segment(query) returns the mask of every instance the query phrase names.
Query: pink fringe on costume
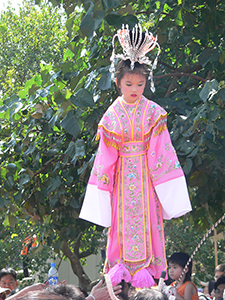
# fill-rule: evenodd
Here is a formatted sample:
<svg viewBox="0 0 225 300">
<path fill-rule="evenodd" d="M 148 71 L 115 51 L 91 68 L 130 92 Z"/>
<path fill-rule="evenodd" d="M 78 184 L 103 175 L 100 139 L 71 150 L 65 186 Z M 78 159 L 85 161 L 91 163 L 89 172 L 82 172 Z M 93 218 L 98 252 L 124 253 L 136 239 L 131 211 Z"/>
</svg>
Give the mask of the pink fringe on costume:
<svg viewBox="0 0 225 300">
<path fill-rule="evenodd" d="M 141 288 L 148 288 L 152 287 L 155 283 L 152 277 L 149 272 L 145 269 L 141 269 L 141 270 L 134 274 L 133 278 L 132 279 L 131 283 L 133 287 Z"/>
<path fill-rule="evenodd" d="M 108 275 L 109 275 L 113 286 L 115 286 L 123 280 L 127 282 L 130 282 L 131 280 L 131 276 L 128 270 L 121 264 L 116 264 L 113 268 L 109 270 Z"/>
</svg>

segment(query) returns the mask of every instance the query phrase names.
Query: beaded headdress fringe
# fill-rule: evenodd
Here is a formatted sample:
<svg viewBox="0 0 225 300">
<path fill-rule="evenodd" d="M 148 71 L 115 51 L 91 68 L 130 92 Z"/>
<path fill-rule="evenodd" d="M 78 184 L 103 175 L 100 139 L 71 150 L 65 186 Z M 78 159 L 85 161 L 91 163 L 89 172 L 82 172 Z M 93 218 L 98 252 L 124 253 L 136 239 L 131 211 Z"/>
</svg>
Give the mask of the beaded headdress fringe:
<svg viewBox="0 0 225 300">
<path fill-rule="evenodd" d="M 127 60 L 128 58 L 131 62 L 131 68 L 133 71 L 135 62 L 139 62 L 141 64 L 145 64 L 149 66 L 149 78 L 151 81 L 151 89 L 153 93 L 155 90 L 153 79 L 153 70 L 156 68 L 160 51 L 160 47 L 157 41 L 157 35 L 155 38 L 152 33 L 147 30 L 143 34 L 142 28 L 140 24 L 136 24 L 133 28 L 130 35 L 129 27 L 127 23 L 126 28 L 123 24 L 121 29 L 117 30 L 117 33 L 113 36 L 112 43 L 113 49 L 111 59 L 110 57 L 111 65 L 109 70 L 112 76 L 112 80 L 116 79 L 115 78 L 115 59 L 118 58 L 122 60 Z M 117 37 L 121 45 L 123 50 L 123 54 L 115 54 L 115 38 Z M 153 50 L 157 45 L 158 49 L 158 52 L 154 60 L 150 60 L 148 56 L 145 55 L 149 52 Z"/>
</svg>

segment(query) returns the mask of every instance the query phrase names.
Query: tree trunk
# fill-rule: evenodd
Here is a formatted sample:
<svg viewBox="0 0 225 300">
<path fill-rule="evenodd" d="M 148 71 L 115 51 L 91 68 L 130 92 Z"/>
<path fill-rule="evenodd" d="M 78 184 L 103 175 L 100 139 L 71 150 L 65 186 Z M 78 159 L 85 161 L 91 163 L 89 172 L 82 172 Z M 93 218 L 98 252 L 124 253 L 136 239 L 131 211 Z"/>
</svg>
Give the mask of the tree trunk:
<svg viewBox="0 0 225 300">
<path fill-rule="evenodd" d="M 67 242 L 65 241 L 63 245 L 62 250 L 63 254 L 70 260 L 71 266 L 74 273 L 78 278 L 79 280 L 79 287 L 81 287 L 86 292 L 91 290 L 91 281 L 85 272 L 80 262 L 79 257 L 79 256 L 72 252 Z"/>
</svg>

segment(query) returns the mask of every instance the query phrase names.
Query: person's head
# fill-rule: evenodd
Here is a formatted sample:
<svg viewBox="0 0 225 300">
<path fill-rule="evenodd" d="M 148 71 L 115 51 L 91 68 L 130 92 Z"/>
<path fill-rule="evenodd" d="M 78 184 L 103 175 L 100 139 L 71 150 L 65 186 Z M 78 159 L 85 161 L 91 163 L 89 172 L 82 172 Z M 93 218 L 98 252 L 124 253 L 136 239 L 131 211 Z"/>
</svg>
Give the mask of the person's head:
<svg viewBox="0 0 225 300">
<path fill-rule="evenodd" d="M 129 300 L 168 300 L 168 298 L 165 294 L 161 292 L 156 289 L 152 288 L 144 288 L 146 289 L 139 290 L 135 292 L 130 296 Z"/>
<path fill-rule="evenodd" d="M 119 91 L 123 96 L 125 101 L 132 103 L 136 102 L 140 97 L 143 94 L 148 77 L 149 73 L 148 69 L 146 66 L 141 64 L 137 62 L 134 64 L 134 68 L 135 69 L 131 70 L 130 65 L 131 63 L 129 59 L 127 60 L 122 60 L 118 63 L 115 82 L 117 87 Z"/>
<path fill-rule="evenodd" d="M 223 298 L 223 293 L 225 289 L 225 276 L 221 276 L 221 278 L 220 276 L 216 282 L 215 281 L 214 287 L 215 299 L 217 300 Z"/>
<path fill-rule="evenodd" d="M 16 271 L 12 268 L 3 268 L 0 272 L 0 287 L 5 288 L 9 288 L 11 291 L 16 289 L 18 285 L 17 276 Z"/>
<path fill-rule="evenodd" d="M 19 300 L 31 300 L 29 299 L 36 300 L 64 300 L 85 300 L 85 298 L 83 294 L 79 289 L 72 285 L 66 284 L 56 284 L 58 285 L 50 286 L 43 290 L 31 291 L 26 294 L 22 296 L 17 298 Z"/>
<path fill-rule="evenodd" d="M 46 289 L 58 295 L 60 295 L 64 297 L 67 297 L 67 299 L 74 300 L 81 300 L 85 299 L 84 293 L 78 288 L 73 285 L 69 284 L 55 284 L 57 285 L 50 286 Z"/>
<path fill-rule="evenodd" d="M 178 280 L 185 266 L 189 259 L 189 255 L 187 253 L 181 252 L 176 252 L 172 254 L 168 260 L 168 264 L 169 276 L 174 280 Z M 188 268 L 186 269 L 183 279 L 184 277 L 183 282 L 190 281 L 191 281 L 192 265 L 192 260 L 189 264 Z"/>
<path fill-rule="evenodd" d="M 215 269 L 215 278 L 214 276 L 215 281 L 217 281 L 219 277 L 224 276 L 225 276 L 225 263 L 223 264 L 218 265 Z"/>
<path fill-rule="evenodd" d="M 137 65 L 137 64 L 145 66 L 148 74 L 147 79 L 149 78 L 151 82 L 151 89 L 153 93 L 155 90 L 153 80 L 153 70 L 156 68 L 159 54 L 160 52 L 160 47 L 157 41 L 157 37 L 154 37 L 152 33 L 147 30 L 143 30 L 140 24 L 136 24 L 133 28 L 129 29 L 128 23 L 126 26 L 122 25 L 122 29 L 117 30 L 117 33 L 113 36 L 112 41 L 113 50 L 111 58 L 110 57 L 111 62 L 111 66 L 109 70 L 112 74 L 112 78 L 114 81 L 115 73 L 115 59 L 119 58 L 123 61 L 130 61 L 130 70 L 133 71 Z M 115 42 L 116 36 L 122 48 L 122 53 L 115 54 Z M 153 52 L 150 56 L 148 53 L 152 51 L 157 46 L 157 53 Z M 118 76 L 118 66 L 116 74 Z"/>
<path fill-rule="evenodd" d="M 204 287 L 203 291 L 204 295 L 210 295 L 210 297 L 213 290 L 215 282 L 211 280 L 208 282 L 204 282 L 202 281 L 200 282 Z"/>
</svg>

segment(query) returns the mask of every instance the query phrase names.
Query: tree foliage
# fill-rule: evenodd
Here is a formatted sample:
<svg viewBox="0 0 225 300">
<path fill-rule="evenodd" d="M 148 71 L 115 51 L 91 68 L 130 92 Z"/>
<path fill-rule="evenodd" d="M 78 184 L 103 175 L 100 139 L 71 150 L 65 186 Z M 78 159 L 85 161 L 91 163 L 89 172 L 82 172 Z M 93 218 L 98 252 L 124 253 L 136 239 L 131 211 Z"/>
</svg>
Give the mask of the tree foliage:
<svg viewBox="0 0 225 300">
<path fill-rule="evenodd" d="M 81 265 L 81 259 L 95 252 L 101 228 L 96 227 L 78 218 L 97 145 L 94 141 L 97 125 L 106 109 L 118 95 L 109 75 L 112 36 L 123 23 L 132 26 L 139 22 L 151 30 L 158 38 L 161 48 L 160 60 L 154 75 L 156 94 L 150 94 L 149 83 L 144 94 L 168 110 L 168 125 L 172 140 L 187 178 L 193 209 L 191 216 L 196 230 L 205 230 L 223 214 L 224 210 L 224 134 L 225 94 L 224 9 L 224 2 L 220 0 L 178 0 L 140 1 L 117 0 L 79 1 L 63 0 L 63 6 L 67 14 L 66 26 L 69 42 L 62 59 L 53 64 L 50 59 L 40 65 L 40 72 L 31 72 L 34 76 L 21 85 L 16 94 L 9 93 L 7 89 L 3 89 L 0 112 L 2 123 L 0 135 L 2 143 L 0 157 L 1 168 L 0 185 L 0 208 L 11 221 L 12 216 L 19 218 L 25 213 L 39 217 L 39 222 L 46 223 L 45 239 L 54 247 L 55 251 L 62 251 L 70 260 L 74 272 L 79 278 L 81 287 L 89 289 L 90 280 L 84 272 Z M 52 5 L 57 8 L 62 1 L 51 0 Z M 30 70 L 29 64 L 23 60 L 24 65 Z M 12 79 L 16 80 L 16 73 L 12 73 Z"/>
<path fill-rule="evenodd" d="M 39 9 L 36 8 L 25 2 L 20 6 L 18 14 L 10 5 L 6 10 L 1 13 L 0 22 L 0 45 L 1 49 L 0 62 L 1 66 L 0 75 L 0 88 L 1 92 L 4 97 L 9 96 L 21 89 L 27 81 L 40 71 L 40 62 L 43 62 L 54 65 L 62 59 L 66 43 L 68 39 L 66 35 L 66 29 L 62 22 L 63 20 L 63 14 L 60 14 L 57 9 L 52 8 L 52 6 L 45 3 L 40 4 Z"/>
<path fill-rule="evenodd" d="M 38 278 L 40 282 L 47 280 L 47 276 L 49 268 L 49 264 L 46 264 L 47 259 L 55 259 L 55 255 L 52 249 L 44 242 L 42 233 L 44 229 L 43 225 L 30 222 L 24 219 L 17 222 L 13 224 L 13 220 L 10 220 L 11 227 L 9 225 L 9 221 L 6 217 L 5 221 L 1 219 L 0 232 L 0 256 L 1 258 L 0 269 L 7 267 L 11 267 L 20 272 L 18 274 L 18 278 L 19 280 L 23 279 L 24 275 L 21 271 L 23 270 L 23 261 L 26 261 L 29 272 L 30 279 L 33 274 Z M 37 246 L 29 248 L 27 255 L 20 255 L 23 248 L 23 241 L 27 238 L 35 235 L 37 239 Z M 33 276 L 33 279 L 28 281 L 21 281 L 20 286 L 25 286 L 30 283 L 35 281 Z M 12 225 L 14 225 L 12 230 Z"/>
</svg>

